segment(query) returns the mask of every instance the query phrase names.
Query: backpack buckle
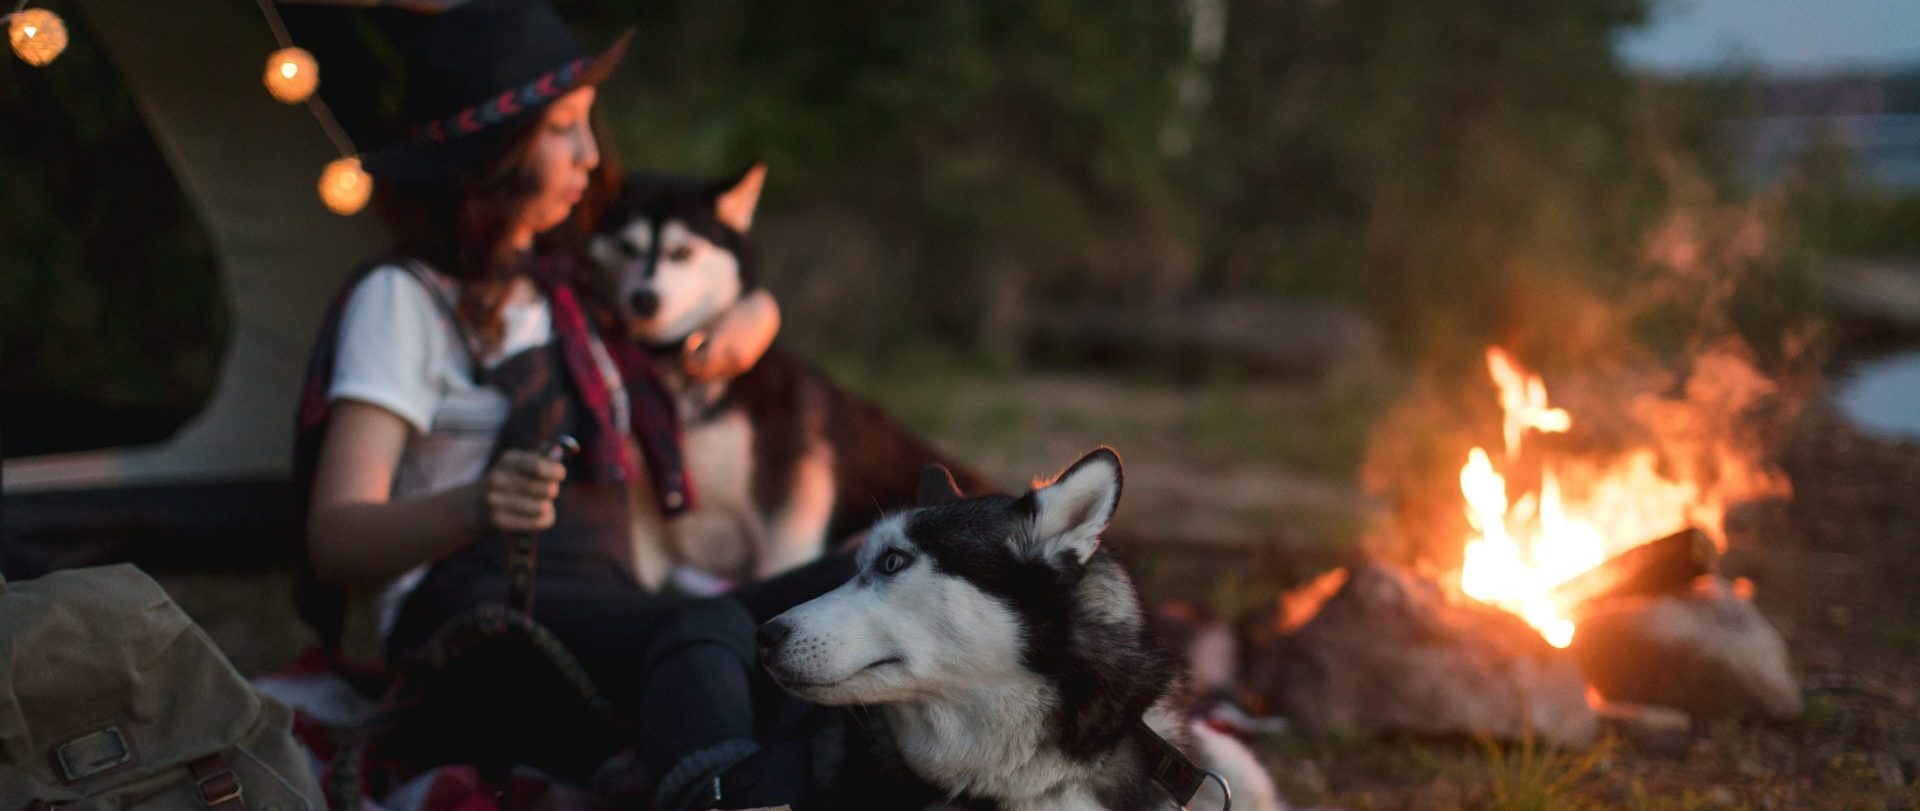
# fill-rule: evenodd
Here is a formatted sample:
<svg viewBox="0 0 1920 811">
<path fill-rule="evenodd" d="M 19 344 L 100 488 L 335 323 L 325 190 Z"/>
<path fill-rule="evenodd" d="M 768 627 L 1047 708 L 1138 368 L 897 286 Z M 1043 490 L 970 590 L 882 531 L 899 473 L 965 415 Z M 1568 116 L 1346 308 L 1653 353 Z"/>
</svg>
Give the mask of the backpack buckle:
<svg viewBox="0 0 1920 811">
<path fill-rule="evenodd" d="M 75 783 L 115 771 L 135 762 L 136 758 L 128 737 L 117 724 L 63 742 L 53 749 L 53 758 L 60 770 L 62 779 L 68 783 Z"/>
<path fill-rule="evenodd" d="M 242 787 L 235 775 L 228 770 L 198 779 L 198 786 L 204 801 L 212 809 L 231 801 L 240 800 L 242 796 Z"/>
<path fill-rule="evenodd" d="M 196 779 L 197 786 L 204 803 L 211 809 L 217 809 L 228 803 L 242 800 L 242 783 L 227 765 L 224 758 L 217 753 L 195 760 L 189 767 Z"/>
</svg>

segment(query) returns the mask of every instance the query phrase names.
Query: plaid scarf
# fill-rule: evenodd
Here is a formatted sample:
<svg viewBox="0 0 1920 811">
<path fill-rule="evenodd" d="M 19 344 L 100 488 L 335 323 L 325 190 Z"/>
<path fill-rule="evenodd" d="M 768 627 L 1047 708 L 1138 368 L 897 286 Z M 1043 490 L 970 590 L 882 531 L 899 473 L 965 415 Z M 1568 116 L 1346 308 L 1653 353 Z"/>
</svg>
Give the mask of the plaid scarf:
<svg viewBox="0 0 1920 811">
<path fill-rule="evenodd" d="M 584 449 L 585 462 L 595 475 L 613 481 L 628 481 L 640 471 L 614 423 L 610 391 L 590 347 L 592 334 L 572 281 L 577 266 L 568 256 L 542 258 L 532 275 L 548 298 L 555 335 L 562 352 L 572 388 L 598 427 Z M 673 398 L 650 358 L 626 337 L 610 330 L 600 334 L 600 342 L 620 374 L 629 404 L 629 427 L 641 449 L 658 507 L 667 516 L 676 515 L 693 506 L 693 486 L 685 470 L 681 429 Z"/>
</svg>

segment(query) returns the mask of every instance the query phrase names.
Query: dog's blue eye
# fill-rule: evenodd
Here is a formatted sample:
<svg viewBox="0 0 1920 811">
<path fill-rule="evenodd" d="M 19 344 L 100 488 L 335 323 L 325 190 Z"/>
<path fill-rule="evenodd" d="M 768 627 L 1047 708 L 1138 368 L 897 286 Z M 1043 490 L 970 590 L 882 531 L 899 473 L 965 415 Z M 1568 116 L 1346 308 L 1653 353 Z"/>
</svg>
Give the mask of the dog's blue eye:
<svg viewBox="0 0 1920 811">
<path fill-rule="evenodd" d="M 881 559 L 877 568 L 883 574 L 889 575 L 894 574 L 903 569 L 911 562 L 911 558 L 896 550 L 889 550 Z"/>
</svg>

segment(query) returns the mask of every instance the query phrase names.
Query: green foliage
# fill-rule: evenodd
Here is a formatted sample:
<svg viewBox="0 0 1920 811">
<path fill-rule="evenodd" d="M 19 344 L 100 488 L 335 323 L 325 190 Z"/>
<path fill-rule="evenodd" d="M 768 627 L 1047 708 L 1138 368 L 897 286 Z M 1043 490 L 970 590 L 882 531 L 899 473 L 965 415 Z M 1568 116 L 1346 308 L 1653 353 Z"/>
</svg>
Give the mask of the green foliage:
<svg viewBox="0 0 1920 811">
<path fill-rule="evenodd" d="M 1832 137 L 1819 137 L 1796 158 L 1786 186 L 1792 220 L 1799 226 L 1806 249 L 1814 253 L 1847 256 L 1920 255 L 1920 194 L 1898 192 L 1881 187 L 1861 176 L 1847 147 Z"/>
<path fill-rule="evenodd" d="M 634 63 L 607 96 L 607 117 L 629 162 L 718 173 L 764 157 L 773 165 L 769 205 L 775 290 L 816 289 L 823 275 L 857 278 L 859 321 L 832 324 L 829 341 L 867 345 L 932 334 L 976 346 L 1004 325 L 997 301 L 1136 300 L 1216 293 L 1322 297 L 1363 305 L 1377 315 L 1403 353 L 1479 345 L 1528 321 L 1551 320 L 1559 290 L 1610 290 L 1637 283 L 1646 233 L 1674 202 L 1663 159 L 1718 170 L 1713 83 L 1660 90 L 1636 85 L 1615 61 L 1612 37 L 1646 18 L 1646 0 L 1422 2 L 1418 0 L 1194 0 L 1181 4 L 1060 0 L 1021 4 L 724 1 L 698 4 L 584 4 L 585 15 L 639 27 Z M 845 294 L 814 305 L 801 294 L 796 329 L 849 309 Z M 839 226 L 831 248 L 794 247 L 827 225 Z M 809 220 L 799 235 L 778 230 L 796 212 Z"/>
<path fill-rule="evenodd" d="M 604 18 L 637 26 L 640 36 L 620 83 L 607 91 L 605 116 L 628 163 L 707 172 L 733 171 L 753 159 L 767 159 L 772 167 L 768 206 L 771 218 L 837 216 L 874 257 L 838 245 L 816 260 L 831 267 L 773 274 L 776 289 L 797 285 L 796 273 L 854 276 L 862 287 L 886 289 L 874 312 L 866 335 L 838 336 L 869 344 L 934 329 L 967 342 L 987 305 L 988 269 L 1000 265 L 1026 290 L 1039 291 L 1093 283 L 1119 291 L 1147 276 L 1156 251 L 1172 246 L 1186 214 L 1156 142 L 1170 102 L 1166 72 L 1184 54 L 1185 28 L 1174 4 L 1080 0 L 985 4 L 923 0 L 908 3 L 727 1 L 600 6 Z"/>
<path fill-rule="evenodd" d="M 782 298 L 792 338 L 885 367 L 899 346 L 936 340 L 957 354 L 1006 362 L 1024 324 L 1055 303 L 1159 301 L 1183 296 L 1252 294 L 1333 299 L 1369 309 L 1402 355 L 1457 353 L 1529 323 L 1557 323 L 1568 304 L 1646 285 L 1645 240 L 1680 197 L 1675 163 L 1713 183 L 1726 172 L 1716 152 L 1725 83 L 1649 87 L 1626 76 L 1611 51 L 1614 35 L 1644 20 L 1649 0 L 1475 0 L 1448 4 L 1411 0 L 1037 0 L 1021 3 L 734 0 L 641 3 L 577 0 L 560 5 L 593 43 L 630 24 L 638 37 L 600 109 L 626 164 L 700 173 L 731 172 L 758 158 L 773 167 L 760 223 L 768 282 Z M 83 387 L 109 398 L 190 404 L 208 384 L 225 328 L 207 245 L 106 63 L 75 20 L 75 41 L 58 63 L 38 71 L 7 59 L 0 87 L 0 337 L 9 360 L 0 386 L 60 391 Z M 1860 200 L 1844 188 L 1807 197 L 1808 237 L 1819 244 L 1911 246 L 1912 202 Z M 1781 331 L 1794 315 L 1771 288 L 1757 298 L 1747 329 Z M 1285 448 L 1319 468 L 1351 467 L 1340 438 L 1326 447 Z"/>
<path fill-rule="evenodd" d="M 211 388 L 228 322 L 209 245 L 111 66 L 88 38 L 83 20 L 68 19 L 73 42 L 53 65 L 36 69 L 8 56 L 0 64 L 0 177 L 0 358 L 0 391 L 12 392 L 10 412 L 32 393 L 34 402 L 50 393 L 169 412 L 192 410 Z"/>
</svg>

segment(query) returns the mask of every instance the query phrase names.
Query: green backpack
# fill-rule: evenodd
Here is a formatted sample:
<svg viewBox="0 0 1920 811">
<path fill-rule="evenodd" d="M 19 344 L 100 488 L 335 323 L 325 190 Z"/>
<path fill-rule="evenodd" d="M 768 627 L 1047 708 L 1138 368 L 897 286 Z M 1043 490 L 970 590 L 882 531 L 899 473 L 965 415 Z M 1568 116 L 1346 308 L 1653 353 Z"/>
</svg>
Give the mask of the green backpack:
<svg viewBox="0 0 1920 811">
<path fill-rule="evenodd" d="M 285 707 L 257 693 L 156 582 L 129 564 L 63 571 L 13 585 L 0 578 L 0 811 L 43 809 L 273 811 L 323 811 L 325 804 L 304 752 L 290 737 L 291 714 Z"/>
</svg>

